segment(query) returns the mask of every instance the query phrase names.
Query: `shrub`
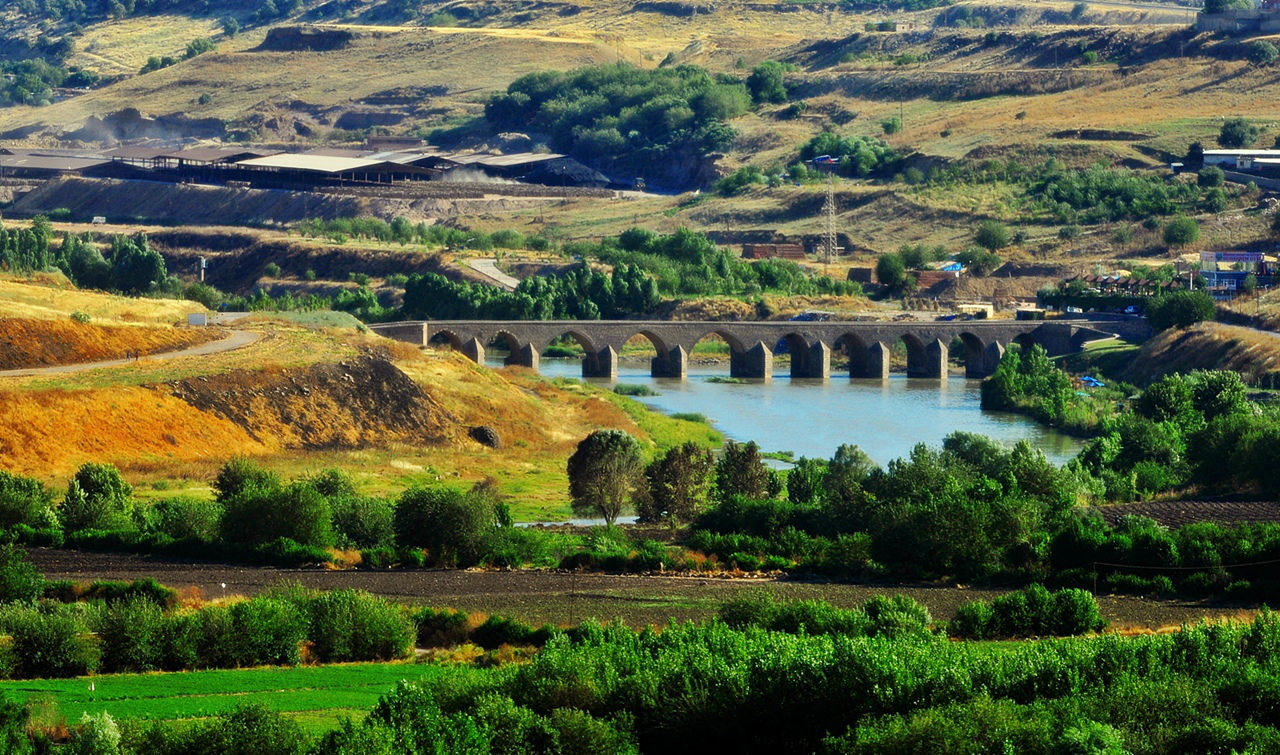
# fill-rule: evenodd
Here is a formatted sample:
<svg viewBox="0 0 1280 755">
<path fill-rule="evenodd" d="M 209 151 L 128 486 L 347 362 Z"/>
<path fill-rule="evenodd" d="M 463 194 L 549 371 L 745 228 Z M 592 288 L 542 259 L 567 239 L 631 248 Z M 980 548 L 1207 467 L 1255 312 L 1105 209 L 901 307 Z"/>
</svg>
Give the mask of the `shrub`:
<svg viewBox="0 0 1280 755">
<path fill-rule="evenodd" d="M 132 488 L 123 479 L 118 469 L 109 464 L 87 463 L 81 466 L 71 481 L 58 513 L 64 529 L 69 532 L 84 529 L 128 529 L 131 525 L 129 514 L 132 508 Z"/>
<path fill-rule="evenodd" d="M 974 235 L 974 241 L 980 246 L 990 251 L 995 251 L 1009 245 L 1010 241 L 1010 234 L 1008 228 L 997 220 L 985 220 L 979 226 Z"/>
<path fill-rule="evenodd" d="M 435 610 L 430 608 L 423 608 L 412 616 L 417 628 L 417 645 L 424 647 L 452 647 L 467 641 L 469 634 L 468 619 L 465 613 L 448 609 Z"/>
<path fill-rule="evenodd" d="M 482 555 L 486 535 L 494 528 L 496 519 L 494 502 L 483 491 L 476 490 L 466 493 L 442 486 L 410 488 L 402 494 L 395 507 L 393 521 L 397 543 L 402 547 L 425 547 L 435 565 L 468 566 L 477 563 Z"/>
<path fill-rule="evenodd" d="M 1201 321 L 1214 319 L 1216 312 L 1216 306 L 1212 297 L 1200 290 L 1194 291 L 1176 291 L 1153 298 L 1146 307 L 1146 315 L 1151 326 L 1156 332 L 1175 327 L 1183 328 Z"/>
<path fill-rule="evenodd" d="M 1231 118 L 1224 121 L 1219 133 L 1218 140 L 1219 145 L 1227 149 L 1237 149 L 1251 146 L 1257 141 L 1259 134 L 1259 128 L 1243 118 Z"/>
<path fill-rule="evenodd" d="M 105 711 L 92 716 L 87 712 L 82 714 L 79 725 L 73 730 L 65 751 L 69 755 L 117 755 L 120 751 L 121 734 L 119 728 L 110 714 Z"/>
<path fill-rule="evenodd" d="M 395 541 L 395 532 L 393 524 L 394 505 L 389 499 L 374 497 L 352 496 L 331 500 L 333 513 L 333 528 L 339 546 L 372 549 L 392 546 Z"/>
<path fill-rule="evenodd" d="M 158 606 L 150 600 L 136 597 L 115 604 L 106 609 L 98 623 L 97 631 L 102 651 L 102 668 L 109 672 L 140 672 L 157 670 L 161 667 L 163 659 L 163 629 L 166 622 Z"/>
<path fill-rule="evenodd" d="M 278 278 L 282 271 L 280 265 L 274 262 L 270 262 L 264 268 L 264 276 L 271 278 Z"/>
<path fill-rule="evenodd" d="M 219 490 L 219 499 L 225 508 L 221 528 L 223 538 L 228 541 L 255 544 L 284 538 L 305 546 L 322 548 L 333 546 L 332 513 L 328 501 L 309 481 L 299 481 L 283 487 L 272 484 L 274 477 L 266 477 L 264 482 L 259 478 L 250 478 L 232 494 L 224 496 Z"/>
<path fill-rule="evenodd" d="M 1053 594 L 1053 616 L 1049 627 L 1055 635 L 1062 636 L 1078 635 L 1103 629 L 1106 625 L 1096 601 L 1090 593 L 1081 589 L 1064 589 Z"/>
<path fill-rule="evenodd" d="M 0 546 L 0 602 L 6 603 L 15 602 L 34 602 L 43 594 L 45 587 L 44 578 L 36 568 L 28 561 L 26 552 L 11 545 Z"/>
<path fill-rule="evenodd" d="M 1198 224 L 1194 219 L 1184 216 L 1179 216 L 1170 221 L 1164 229 L 1163 236 L 1165 243 L 1174 246 L 1180 246 L 1195 242 L 1200 234 Z"/>
<path fill-rule="evenodd" d="M 339 590 L 320 594 L 306 603 L 310 621 L 308 633 L 312 643 L 312 650 L 319 661 L 327 662 L 390 660 L 405 657 L 412 651 L 415 632 L 413 625 L 398 606 L 364 592 L 352 590 Z"/>
<path fill-rule="evenodd" d="M 220 531 L 223 512 L 223 507 L 218 501 L 188 496 L 179 496 L 161 499 L 152 504 L 147 513 L 148 526 L 153 530 L 179 541 L 184 540 L 195 540 L 208 543 L 217 539 Z"/>
<path fill-rule="evenodd" d="M 1262 66 L 1268 65 L 1280 58 L 1280 52 L 1275 45 L 1268 41 L 1264 40 L 1258 40 L 1249 44 L 1247 48 L 1247 57 L 1249 61 L 1255 65 Z"/>
<path fill-rule="evenodd" d="M 33 610 L 16 618 L 10 628 L 17 674 L 24 678 L 47 677 L 60 678 L 86 675 L 96 670 L 99 662 L 98 648 L 79 618 L 67 613 L 39 613 Z"/>
<path fill-rule="evenodd" d="M 243 666 L 274 665 L 296 665 L 301 661 L 300 643 L 306 639 L 307 629 L 306 619 L 298 608 L 290 603 L 272 598 L 260 597 L 234 604 L 230 609 L 231 629 L 233 633 L 236 665 Z"/>
<path fill-rule="evenodd" d="M 908 596 L 902 595 L 895 595 L 891 597 L 875 596 L 867 601 L 863 608 L 870 622 L 869 635 L 893 638 L 927 633 L 932 618 L 927 608 Z"/>
<path fill-rule="evenodd" d="M 554 631 L 549 627 L 535 629 L 517 620 L 500 616 L 490 616 L 484 623 L 474 629 L 471 634 L 472 641 L 486 649 L 495 649 L 505 645 L 544 645 Z"/>
<path fill-rule="evenodd" d="M 52 511 L 53 496 L 42 483 L 33 478 L 18 476 L 0 469 L 0 528 L 6 529 L 22 524 L 38 529 L 57 525 L 57 520 Z"/>
<path fill-rule="evenodd" d="M 1198 185 L 1208 188 L 1222 186 L 1225 180 L 1225 175 L 1223 170 L 1216 166 L 1205 166 L 1198 171 L 1197 176 L 1197 181 Z"/>
<path fill-rule="evenodd" d="M 982 600 L 977 600 L 962 605 L 957 609 L 954 616 L 947 626 L 950 634 L 955 637 L 974 640 L 981 640 L 990 639 L 994 634 L 995 615 L 990 603 Z"/>
</svg>

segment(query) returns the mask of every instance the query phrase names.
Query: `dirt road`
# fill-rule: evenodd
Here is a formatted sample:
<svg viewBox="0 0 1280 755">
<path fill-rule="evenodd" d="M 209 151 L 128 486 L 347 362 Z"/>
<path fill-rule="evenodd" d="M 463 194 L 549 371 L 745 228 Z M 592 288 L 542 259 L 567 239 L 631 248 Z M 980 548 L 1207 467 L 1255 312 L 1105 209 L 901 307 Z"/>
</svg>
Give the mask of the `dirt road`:
<svg viewBox="0 0 1280 755">
<path fill-rule="evenodd" d="M 180 357 L 209 355 L 238 349 L 253 343 L 260 337 L 259 333 L 251 331 L 233 330 L 226 338 L 179 350 L 146 355 L 140 359 L 146 361 L 171 359 Z M 139 360 L 133 359 L 116 359 L 102 361 L 0 371 L 0 378 L 9 377 L 22 377 L 76 372 L 125 365 Z"/>
</svg>

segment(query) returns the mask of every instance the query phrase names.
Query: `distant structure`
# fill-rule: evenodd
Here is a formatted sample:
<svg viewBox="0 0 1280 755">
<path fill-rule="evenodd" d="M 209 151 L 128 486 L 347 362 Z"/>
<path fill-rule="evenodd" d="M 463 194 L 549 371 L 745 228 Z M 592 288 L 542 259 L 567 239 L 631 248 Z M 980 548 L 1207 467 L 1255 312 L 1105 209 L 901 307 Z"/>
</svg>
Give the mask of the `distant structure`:
<svg viewBox="0 0 1280 755">
<path fill-rule="evenodd" d="M 1217 13 L 1201 13 L 1197 15 L 1195 27 L 1199 32 L 1245 33 L 1271 33 L 1280 32 L 1280 0 L 1263 0 L 1257 8 L 1234 10 Z"/>
<path fill-rule="evenodd" d="M 411 140 L 416 146 L 403 146 L 404 140 L 391 137 L 373 138 L 365 149 L 321 148 L 299 152 L 239 147 L 198 147 L 179 149 L 127 146 L 104 150 L 78 150 L 0 147 L 0 177 L 45 178 L 72 175 L 185 183 L 191 182 L 267 188 L 306 189 L 323 187 L 400 184 L 430 181 L 478 183 L 491 182 L 517 182 L 547 186 L 604 189 L 614 185 L 608 177 L 571 157 L 562 154 L 529 152 L 507 154 L 436 151 L 422 146 L 421 140 Z M 401 149 L 374 151 L 375 145 L 401 144 Z"/>
</svg>

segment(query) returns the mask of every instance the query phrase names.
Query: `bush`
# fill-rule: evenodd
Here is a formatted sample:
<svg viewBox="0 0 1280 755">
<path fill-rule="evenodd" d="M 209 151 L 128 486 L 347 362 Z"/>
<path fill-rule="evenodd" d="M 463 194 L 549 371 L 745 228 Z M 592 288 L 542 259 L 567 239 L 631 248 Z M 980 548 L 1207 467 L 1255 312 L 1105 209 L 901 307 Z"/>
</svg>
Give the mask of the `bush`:
<svg viewBox="0 0 1280 755">
<path fill-rule="evenodd" d="M 1275 45 L 1268 41 L 1264 40 L 1258 40 L 1249 44 L 1247 48 L 1247 57 L 1249 61 L 1255 65 L 1262 66 L 1268 65 L 1280 58 L 1280 52 Z"/>
<path fill-rule="evenodd" d="M 310 622 L 308 633 L 312 643 L 312 651 L 320 662 L 368 661 L 383 661 L 406 657 L 412 652 L 415 635 L 414 626 L 398 606 L 364 592 L 352 590 L 337 590 L 319 595 L 307 602 L 306 607 Z"/>
<path fill-rule="evenodd" d="M 1205 320 L 1213 320 L 1216 313 L 1216 306 L 1212 298 L 1202 290 L 1193 291 L 1176 291 L 1153 298 L 1148 304 L 1146 310 L 1147 319 L 1153 330 L 1158 332 L 1173 327 L 1183 328 Z"/>
<path fill-rule="evenodd" d="M 1197 176 L 1197 181 L 1198 185 L 1206 188 L 1219 187 L 1223 185 L 1225 180 L 1225 175 L 1223 170 L 1216 166 L 1205 166 L 1198 171 Z"/>
<path fill-rule="evenodd" d="M 123 479 L 118 469 L 110 464 L 86 463 L 80 467 L 70 482 L 58 514 L 64 529 L 69 532 L 85 529 L 126 529 L 131 527 L 132 489 Z"/>
<path fill-rule="evenodd" d="M 301 659 L 300 645 L 307 635 L 307 619 L 297 607 L 288 602 L 272 598 L 259 597 L 232 605 L 229 612 L 235 665 L 242 666 L 277 665 L 297 665 Z"/>
<path fill-rule="evenodd" d="M 1259 134 L 1259 129 L 1244 118 L 1231 118 L 1224 121 L 1218 139 L 1219 145 L 1227 149 L 1237 149 L 1251 146 L 1257 141 Z"/>
<path fill-rule="evenodd" d="M 152 601 L 139 597 L 114 604 L 105 610 L 98 624 L 97 631 L 102 653 L 102 668 L 108 672 L 141 672 L 159 670 L 164 659 L 163 649 L 165 620 L 159 607 Z"/>
<path fill-rule="evenodd" d="M 17 675 L 26 678 L 46 677 L 61 678 L 87 675 L 96 670 L 99 662 L 98 647 L 78 617 L 67 613 L 39 613 L 33 610 L 14 619 L 10 631 Z"/>
<path fill-rule="evenodd" d="M 875 596 L 867 601 L 863 608 L 870 622 L 869 635 L 894 638 L 927 633 L 932 618 L 927 608 L 908 596 L 902 595 L 895 595 L 891 597 Z"/>
<path fill-rule="evenodd" d="M 119 728 L 110 714 L 105 711 L 93 716 L 86 712 L 82 714 L 79 725 L 72 731 L 70 739 L 65 749 L 66 755 L 118 755 L 120 751 L 121 734 Z"/>
<path fill-rule="evenodd" d="M 393 524 L 394 505 L 390 500 L 383 498 L 359 496 L 351 496 L 332 500 L 333 526 L 337 542 L 340 546 L 367 549 L 374 549 L 392 546 L 395 541 L 395 532 Z"/>
<path fill-rule="evenodd" d="M 994 612 L 990 603 L 982 600 L 978 600 L 961 605 L 947 626 L 951 636 L 971 640 L 983 640 L 992 638 L 995 618 Z"/>
<path fill-rule="evenodd" d="M 469 634 L 468 618 L 464 612 L 447 609 L 438 610 L 423 608 L 412 616 L 417 629 L 417 645 L 424 647 L 453 647 L 467 641 Z"/>
<path fill-rule="evenodd" d="M 43 484 L 36 479 L 15 475 L 0 469 L 0 529 L 8 529 L 21 524 L 37 529 L 56 526 L 57 520 L 52 511 L 53 496 Z"/>
<path fill-rule="evenodd" d="M 1197 222 L 1192 218 L 1184 216 L 1179 216 L 1170 221 L 1165 227 L 1163 233 L 1164 243 L 1174 246 L 1181 246 L 1195 242 L 1199 235 L 1199 227 Z"/>
<path fill-rule="evenodd" d="M 38 570 L 28 561 L 26 552 L 11 545 L 5 545 L 0 548 L 0 602 L 6 603 L 15 602 L 23 602 L 32 603 L 42 596 L 45 588 L 45 580 Z"/>
<path fill-rule="evenodd" d="M 995 251 L 1010 245 L 1010 234 L 1008 228 L 1003 224 L 994 220 L 984 220 L 975 232 L 974 239 L 977 244 L 990 251 Z"/>
<path fill-rule="evenodd" d="M 146 515 L 149 529 L 177 540 L 195 540 L 207 543 L 215 541 L 220 533 L 223 508 L 219 501 L 187 496 L 179 496 L 161 499 L 152 504 Z"/>
<path fill-rule="evenodd" d="M 1050 628 L 1055 635 L 1062 636 L 1079 635 L 1102 630 L 1106 625 L 1096 601 L 1091 594 L 1081 589 L 1063 589 L 1053 594 L 1053 617 Z"/>
<path fill-rule="evenodd" d="M 484 623 L 474 629 L 471 634 L 472 641 L 485 649 L 496 649 L 504 645 L 518 646 L 527 645 L 541 646 L 546 644 L 554 630 L 546 626 L 536 629 L 515 619 L 499 616 L 490 616 Z"/>
<path fill-rule="evenodd" d="M 442 486 L 410 488 L 403 493 L 395 506 L 393 522 L 397 543 L 402 547 L 421 547 L 427 550 L 432 563 L 437 565 L 465 567 L 478 563 L 484 552 L 484 540 L 496 523 L 495 503 L 486 494 L 478 490 L 466 493 Z"/>
</svg>

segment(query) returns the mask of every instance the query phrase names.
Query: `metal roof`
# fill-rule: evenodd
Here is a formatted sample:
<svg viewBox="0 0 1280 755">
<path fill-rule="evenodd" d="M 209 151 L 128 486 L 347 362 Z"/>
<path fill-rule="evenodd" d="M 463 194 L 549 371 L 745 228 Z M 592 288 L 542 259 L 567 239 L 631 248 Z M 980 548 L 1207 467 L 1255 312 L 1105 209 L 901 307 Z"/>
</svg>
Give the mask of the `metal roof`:
<svg viewBox="0 0 1280 755">
<path fill-rule="evenodd" d="M 157 156 L 161 158 L 175 159 L 193 162 L 214 162 L 231 161 L 235 158 L 247 155 L 258 157 L 263 157 L 280 154 L 281 150 L 264 150 L 245 148 L 219 147 L 198 147 L 176 151 L 163 153 Z"/>
<path fill-rule="evenodd" d="M 109 159 L 99 158 L 23 154 L 21 155 L 0 155 L 0 168 L 7 169 L 17 169 L 55 171 L 78 171 L 110 163 Z"/>
<path fill-rule="evenodd" d="M 272 156 L 262 157 L 240 161 L 236 164 L 243 167 L 294 170 L 335 174 L 364 169 L 386 164 L 386 161 L 367 158 L 342 157 L 308 154 L 278 154 Z"/>
<path fill-rule="evenodd" d="M 530 164 L 563 158 L 564 155 L 553 153 L 529 153 L 496 154 L 446 155 L 446 158 L 461 164 L 478 164 L 493 167 L 507 167 L 526 164 Z"/>
<path fill-rule="evenodd" d="M 366 149 L 352 148 L 321 147 L 305 150 L 300 154 L 321 156 L 340 157 L 348 157 L 357 158 L 370 156 L 371 150 Z"/>
<path fill-rule="evenodd" d="M 1202 154 L 1210 156 L 1248 156 L 1271 157 L 1280 158 L 1280 150 L 1272 149 L 1230 149 L 1228 150 L 1204 150 Z"/>
<path fill-rule="evenodd" d="M 126 160 L 151 160 L 163 155 L 167 154 L 169 150 L 157 147 L 127 146 L 110 149 L 102 153 L 108 157 Z"/>
</svg>

